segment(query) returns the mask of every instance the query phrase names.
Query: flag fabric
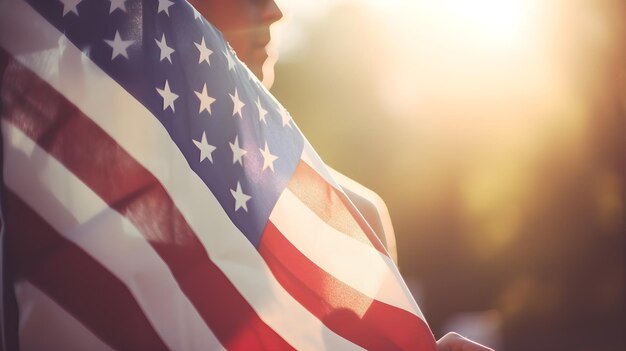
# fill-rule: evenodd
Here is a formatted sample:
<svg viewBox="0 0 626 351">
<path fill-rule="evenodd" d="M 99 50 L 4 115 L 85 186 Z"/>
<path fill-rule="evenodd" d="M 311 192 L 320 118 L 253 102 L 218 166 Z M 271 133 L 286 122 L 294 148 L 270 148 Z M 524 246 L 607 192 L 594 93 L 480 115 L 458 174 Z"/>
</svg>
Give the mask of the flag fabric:
<svg viewBox="0 0 626 351">
<path fill-rule="evenodd" d="M 286 111 L 239 60 L 218 31 L 184 0 L 0 0 L 0 79 L 3 168 L 4 282 L 14 294 L 19 322 L 17 341 L 22 349 L 156 350 L 285 349 L 317 350 L 390 349 L 435 350 L 434 339 L 418 307 L 381 243 L 332 177 Z"/>
</svg>

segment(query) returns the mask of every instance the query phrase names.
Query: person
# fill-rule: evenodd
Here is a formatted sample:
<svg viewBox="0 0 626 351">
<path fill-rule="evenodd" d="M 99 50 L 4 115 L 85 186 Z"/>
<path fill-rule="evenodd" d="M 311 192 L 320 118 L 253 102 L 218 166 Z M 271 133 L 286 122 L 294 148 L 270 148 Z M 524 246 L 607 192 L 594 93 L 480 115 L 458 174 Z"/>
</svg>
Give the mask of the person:
<svg viewBox="0 0 626 351">
<path fill-rule="evenodd" d="M 191 0 L 190 3 L 212 24 L 221 31 L 238 56 L 269 90 L 274 79 L 265 79 L 267 75 L 273 76 L 273 64 L 277 58 L 275 52 L 269 52 L 267 48 L 271 46 L 270 25 L 280 20 L 284 16 L 275 1 L 261 0 L 237 0 L 233 1 L 221 0 Z M 393 260 L 397 264 L 397 253 L 394 233 L 387 208 L 383 200 L 374 192 L 327 166 L 346 194 L 358 209 L 385 246 Z M 266 70 L 265 75 L 262 69 Z"/>
<path fill-rule="evenodd" d="M 270 90 L 273 79 L 264 79 L 268 75 L 273 76 L 273 64 L 276 60 L 276 52 L 268 52 L 272 38 L 270 34 L 270 26 L 282 18 L 283 14 L 274 0 L 188 0 L 211 24 L 220 30 L 240 59 Z M 330 168 L 334 177 L 386 247 L 393 259 L 397 264 L 397 256 L 395 242 L 395 237 L 388 210 L 384 202 L 377 194 L 351 179 Z M 436 342 L 439 351 L 487 351 L 491 349 L 470 340 L 456 333 L 448 333 Z"/>
</svg>

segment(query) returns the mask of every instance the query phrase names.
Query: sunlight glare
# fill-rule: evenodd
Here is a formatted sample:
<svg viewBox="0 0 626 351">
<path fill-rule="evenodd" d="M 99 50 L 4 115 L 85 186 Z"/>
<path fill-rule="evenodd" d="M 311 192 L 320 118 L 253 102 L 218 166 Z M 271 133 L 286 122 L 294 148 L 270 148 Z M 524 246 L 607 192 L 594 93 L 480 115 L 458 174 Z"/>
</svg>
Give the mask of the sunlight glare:
<svg viewBox="0 0 626 351">
<path fill-rule="evenodd" d="M 531 24 L 530 12 L 532 1 L 516 0 L 479 0 L 467 1 L 449 0 L 442 3 L 452 16 L 451 20 L 455 21 L 460 26 L 473 31 L 477 39 L 487 40 L 493 43 L 500 43 L 515 42 L 523 40 L 529 29 Z"/>
</svg>

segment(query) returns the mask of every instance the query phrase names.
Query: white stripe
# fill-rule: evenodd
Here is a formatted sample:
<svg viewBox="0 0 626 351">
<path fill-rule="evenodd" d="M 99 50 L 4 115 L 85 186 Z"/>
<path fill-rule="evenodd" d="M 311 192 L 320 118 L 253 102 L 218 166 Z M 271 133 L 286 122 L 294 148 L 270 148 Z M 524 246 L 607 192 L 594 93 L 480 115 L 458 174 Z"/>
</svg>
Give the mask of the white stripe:
<svg viewBox="0 0 626 351">
<path fill-rule="evenodd" d="M 112 351 L 113 349 L 107 345 L 53 300 L 29 282 L 22 280 L 14 284 L 16 298 L 19 308 L 19 337 L 20 349 L 25 351 L 32 350 L 40 350 L 77 351 L 81 350 L 104 351 Z"/>
<path fill-rule="evenodd" d="M 326 272 L 367 296 L 371 298 L 408 311 L 424 319 L 422 314 L 409 292 L 401 284 L 401 280 L 393 262 L 389 257 L 341 232 L 326 223 L 313 212 L 287 188 L 279 199 L 270 217 L 271 221 L 284 236 L 301 252 Z M 293 218 L 299 219 L 294 222 Z"/>
<path fill-rule="evenodd" d="M 29 7 L 14 0 L 6 0 L 5 8 L 0 8 L 0 42 L 16 59 L 29 68 L 65 96 L 105 131 L 136 160 L 149 170 L 167 190 L 173 201 L 203 244 L 211 258 L 258 314 L 260 318 L 295 348 L 309 350 L 338 349 L 347 350 L 360 348 L 331 331 L 301 305 L 279 284 L 255 248 L 229 219 L 217 200 L 197 175 L 190 171 L 186 161 L 163 127 L 154 116 L 88 59 L 70 42 Z M 30 37 L 17 38 L 15 33 L 28 33 L 33 28 L 38 28 L 47 35 L 38 34 L 36 42 Z M 74 65 L 62 75 L 55 74 L 49 67 L 63 67 L 69 64 Z M 57 55 L 52 55 L 44 49 L 56 48 Z M 10 18 L 20 18 L 16 22 Z"/>
<path fill-rule="evenodd" d="M 9 122 L 2 120 L 2 130 L 5 143 L 5 182 L 15 193 L 62 235 L 79 246 L 103 266 L 109 270 L 128 287 L 149 320 L 168 347 L 174 350 L 209 349 L 221 349 L 220 344 L 187 298 L 181 291 L 168 268 L 132 223 L 112 209 L 87 186 L 55 159 Z"/>
</svg>

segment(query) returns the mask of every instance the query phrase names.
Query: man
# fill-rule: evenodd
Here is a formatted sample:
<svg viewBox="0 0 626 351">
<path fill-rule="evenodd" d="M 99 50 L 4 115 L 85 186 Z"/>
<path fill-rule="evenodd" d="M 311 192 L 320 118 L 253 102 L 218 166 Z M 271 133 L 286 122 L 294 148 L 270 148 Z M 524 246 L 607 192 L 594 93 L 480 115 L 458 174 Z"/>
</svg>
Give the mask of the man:
<svg viewBox="0 0 626 351">
<path fill-rule="evenodd" d="M 224 34 L 226 39 L 235 51 L 237 55 L 259 79 L 263 81 L 267 88 L 271 88 L 264 76 L 263 69 L 273 76 L 273 64 L 276 60 L 275 53 L 266 51 L 271 39 L 269 26 L 281 19 L 283 14 L 274 1 L 262 0 L 241 0 L 233 1 L 217 0 L 213 1 L 191 0 L 190 3 Z M 386 205 L 377 194 L 354 181 L 331 169 L 335 178 L 378 236 L 397 265 L 397 252 L 395 244 L 395 237 Z"/>
<path fill-rule="evenodd" d="M 265 82 L 263 69 L 270 73 L 275 58 L 268 59 L 272 53 L 268 53 L 267 48 L 271 40 L 270 31 L 270 25 L 281 19 L 283 14 L 274 0 L 188 0 L 204 17 L 221 31 L 239 57 L 259 79 Z M 392 257 L 397 264 L 397 257 L 394 232 L 386 205 L 378 195 L 354 181 L 331 169 L 335 178 L 384 244 Z M 437 342 L 438 349 L 442 351 L 483 351 L 491 349 L 475 343 L 455 333 L 448 333 Z"/>
<path fill-rule="evenodd" d="M 6 350 L 76 349 L 179 350 L 259 349 L 401 349 L 436 350 L 435 340 L 382 245 L 351 205 L 279 105 L 234 56 L 221 34 L 184 1 L 155 0 L 99 1 L 0 0 L 0 91 L 2 99 L 3 185 L 3 258 L 7 297 L 5 306 Z M 267 120 L 249 118 L 255 101 L 269 111 Z"/>
</svg>

